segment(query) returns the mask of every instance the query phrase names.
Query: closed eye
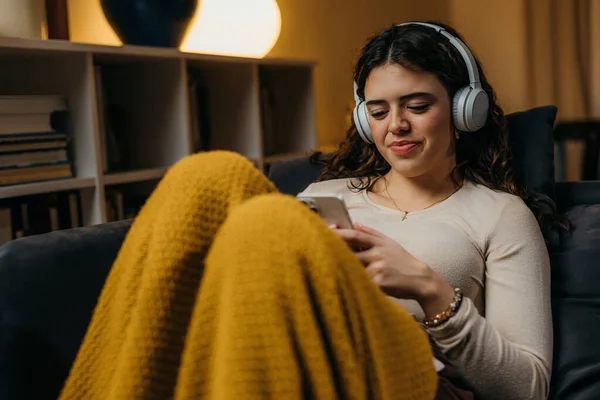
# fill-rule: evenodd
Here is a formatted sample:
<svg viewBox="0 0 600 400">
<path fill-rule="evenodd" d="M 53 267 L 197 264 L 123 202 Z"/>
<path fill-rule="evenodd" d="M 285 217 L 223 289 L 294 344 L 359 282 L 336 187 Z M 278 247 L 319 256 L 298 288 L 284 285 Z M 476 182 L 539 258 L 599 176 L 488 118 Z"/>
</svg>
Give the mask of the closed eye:
<svg viewBox="0 0 600 400">
<path fill-rule="evenodd" d="M 370 113 L 370 116 L 376 119 L 378 119 L 382 118 L 386 115 L 387 111 L 375 111 Z"/>
<path fill-rule="evenodd" d="M 412 111 L 416 113 L 421 113 L 427 111 L 427 110 L 430 106 L 430 104 L 422 104 L 420 105 L 416 105 L 408 106 L 407 108 Z"/>
</svg>

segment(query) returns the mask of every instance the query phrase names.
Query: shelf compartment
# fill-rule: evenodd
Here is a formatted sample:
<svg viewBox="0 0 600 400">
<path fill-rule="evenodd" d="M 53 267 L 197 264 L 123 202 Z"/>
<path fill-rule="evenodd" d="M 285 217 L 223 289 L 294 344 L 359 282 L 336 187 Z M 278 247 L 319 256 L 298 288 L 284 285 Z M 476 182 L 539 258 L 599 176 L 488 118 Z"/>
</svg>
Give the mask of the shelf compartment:
<svg viewBox="0 0 600 400">
<path fill-rule="evenodd" d="M 92 79 L 89 69 L 91 65 L 91 57 L 84 54 L 50 55 L 31 55 L 9 56 L 0 52 L 0 95 L 42 95 L 63 96 L 67 98 L 68 118 L 66 133 L 70 136 L 71 157 L 74 164 L 75 176 L 81 178 L 97 176 L 97 168 L 95 155 L 94 125 L 93 112 Z"/>
<path fill-rule="evenodd" d="M 160 181 L 159 179 L 149 179 L 141 181 L 133 181 L 113 184 L 105 187 L 105 222 L 111 222 L 126 219 L 135 218 Z"/>
<path fill-rule="evenodd" d="M 260 125 L 256 66 L 248 64 L 243 64 L 200 62 L 187 62 L 187 68 L 189 79 L 189 96 L 191 141 L 193 152 L 212 150 L 230 150 L 254 159 L 260 158 L 261 151 L 260 140 Z"/>
<path fill-rule="evenodd" d="M 95 206 L 93 202 L 94 195 L 97 191 L 95 187 L 82 187 L 74 185 L 70 186 L 53 187 L 49 190 L 30 192 L 22 191 L 11 197 L 0 199 L 0 211 L 9 223 L 12 239 L 42 234 L 58 230 L 74 228 L 92 225 L 95 211 Z M 5 230 L 2 239 L 7 239 Z"/>
<path fill-rule="evenodd" d="M 316 148 L 316 127 L 312 83 L 312 67 L 302 66 L 276 65 L 259 65 L 260 102 L 263 152 L 265 157 L 280 154 L 312 151 Z"/>
<path fill-rule="evenodd" d="M 189 132 L 185 75 L 181 60 L 150 60 L 144 59 L 110 60 L 103 57 L 101 61 L 95 60 L 95 72 L 96 90 L 100 90 L 97 100 L 100 120 L 100 155 L 105 158 L 101 170 L 107 172 L 132 171 L 142 169 L 168 167 L 189 154 Z"/>
</svg>

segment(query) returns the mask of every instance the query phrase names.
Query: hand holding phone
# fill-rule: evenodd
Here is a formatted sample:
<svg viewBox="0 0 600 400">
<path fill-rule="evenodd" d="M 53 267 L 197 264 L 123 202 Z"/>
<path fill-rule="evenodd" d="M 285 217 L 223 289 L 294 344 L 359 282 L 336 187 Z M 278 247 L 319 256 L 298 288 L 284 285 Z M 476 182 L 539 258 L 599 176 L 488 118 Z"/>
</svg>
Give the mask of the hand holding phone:
<svg viewBox="0 0 600 400">
<path fill-rule="evenodd" d="M 308 206 L 313 211 L 320 215 L 325 220 L 328 225 L 334 225 L 340 229 L 354 229 L 353 224 L 348 212 L 344 199 L 341 195 L 327 194 L 313 194 L 309 195 L 300 195 L 296 197 Z"/>
</svg>

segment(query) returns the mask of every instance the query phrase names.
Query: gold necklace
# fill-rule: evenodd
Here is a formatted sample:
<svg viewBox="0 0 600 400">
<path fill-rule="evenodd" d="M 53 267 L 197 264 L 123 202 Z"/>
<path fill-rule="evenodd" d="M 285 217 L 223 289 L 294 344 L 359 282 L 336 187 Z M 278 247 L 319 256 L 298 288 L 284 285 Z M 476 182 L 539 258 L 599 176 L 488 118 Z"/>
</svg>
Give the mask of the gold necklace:
<svg viewBox="0 0 600 400">
<path fill-rule="evenodd" d="M 386 177 L 383 177 L 385 186 L 385 190 L 388 197 L 392 202 L 398 211 L 399 211 L 405 214 L 402 217 L 401 221 L 404 221 L 407 217 L 409 211 L 406 211 L 399 208 L 394 200 L 389 193 L 388 188 L 387 181 Z M 444 201 L 450 197 L 459 190 L 462 186 L 462 184 L 451 193 L 447 196 L 419 210 L 424 210 L 434 206 L 435 205 Z"/>
</svg>

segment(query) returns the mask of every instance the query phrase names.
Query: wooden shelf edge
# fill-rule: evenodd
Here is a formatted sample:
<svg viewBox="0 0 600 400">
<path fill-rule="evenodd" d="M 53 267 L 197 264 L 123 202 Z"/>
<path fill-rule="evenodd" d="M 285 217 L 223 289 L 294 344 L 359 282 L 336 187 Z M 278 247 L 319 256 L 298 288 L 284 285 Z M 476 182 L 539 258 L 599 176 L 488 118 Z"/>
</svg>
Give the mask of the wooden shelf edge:
<svg viewBox="0 0 600 400">
<path fill-rule="evenodd" d="M 141 57 L 175 59 L 183 59 L 187 61 L 228 62 L 264 65 L 278 65 L 315 66 L 318 62 L 312 59 L 267 57 L 261 58 L 227 55 L 223 55 L 216 53 L 204 53 L 188 51 L 182 51 L 177 48 L 168 48 L 132 45 L 108 45 L 52 39 L 39 39 L 8 37 L 0 37 L 0 49 L 25 50 L 61 53 L 90 53 L 96 55 L 110 55 L 126 57 Z"/>
<path fill-rule="evenodd" d="M 25 50 L 32 50 L 52 52 L 79 53 L 108 54 L 171 58 L 176 58 L 181 57 L 181 53 L 177 49 L 156 47 L 134 46 L 129 45 L 123 46 L 116 46 L 77 42 L 63 40 L 45 39 L 15 38 L 11 37 L 0 37 L 0 48 L 6 49 Z"/>
<path fill-rule="evenodd" d="M 96 178 L 90 177 L 88 178 L 73 178 L 61 180 L 55 180 L 40 182 L 22 184 L 0 187 L 0 199 L 5 199 L 23 196 L 56 192 L 71 190 L 75 190 L 95 187 Z"/>
<path fill-rule="evenodd" d="M 163 166 L 162 168 L 146 169 L 142 170 L 138 170 L 123 172 L 112 173 L 104 175 L 104 185 L 108 186 L 129 183 L 139 182 L 151 180 L 158 179 L 162 178 L 166 172 L 168 168 Z"/>
</svg>

